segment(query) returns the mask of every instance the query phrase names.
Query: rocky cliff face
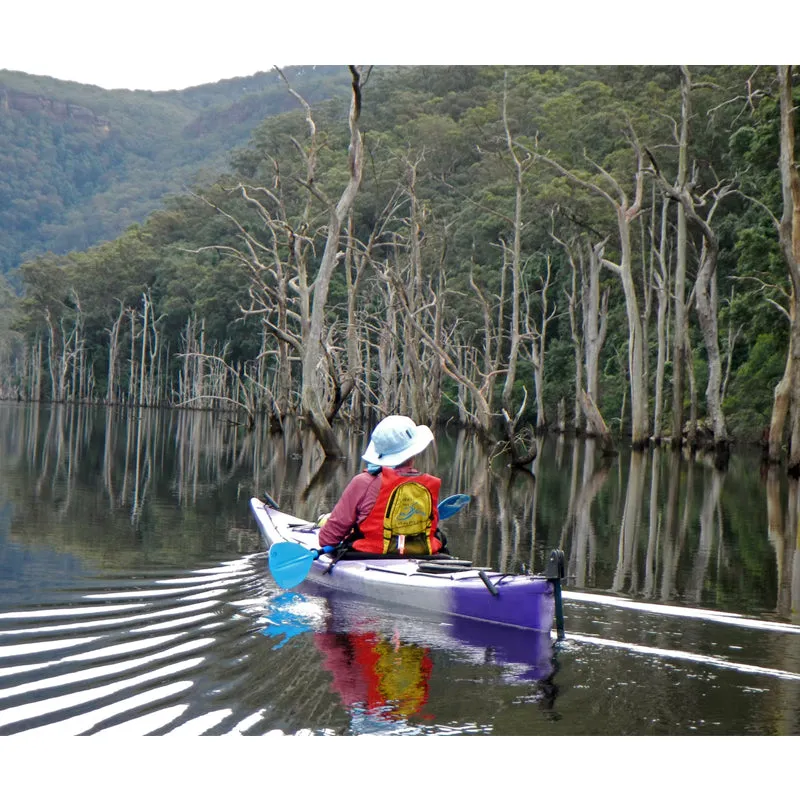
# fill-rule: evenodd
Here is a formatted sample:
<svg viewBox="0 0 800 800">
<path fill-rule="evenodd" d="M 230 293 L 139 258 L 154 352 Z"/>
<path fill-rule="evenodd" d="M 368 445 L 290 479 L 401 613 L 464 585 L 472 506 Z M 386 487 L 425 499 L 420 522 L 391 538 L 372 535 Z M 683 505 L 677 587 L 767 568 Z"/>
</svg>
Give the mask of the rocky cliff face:
<svg viewBox="0 0 800 800">
<path fill-rule="evenodd" d="M 6 113 L 13 110 L 28 114 L 33 113 L 39 113 L 60 121 L 70 119 L 88 127 L 94 128 L 97 132 L 106 134 L 110 132 L 111 126 L 107 119 L 98 116 L 91 110 L 82 106 L 42 96 L 27 93 L 10 88 L 0 83 L 0 113 Z"/>
</svg>

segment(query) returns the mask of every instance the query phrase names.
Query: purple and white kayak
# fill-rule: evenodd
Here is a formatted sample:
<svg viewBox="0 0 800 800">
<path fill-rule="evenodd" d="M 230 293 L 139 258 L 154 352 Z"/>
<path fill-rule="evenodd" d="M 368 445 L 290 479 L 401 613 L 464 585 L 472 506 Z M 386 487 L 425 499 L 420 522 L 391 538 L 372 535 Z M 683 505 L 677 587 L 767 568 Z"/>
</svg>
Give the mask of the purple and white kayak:
<svg viewBox="0 0 800 800">
<path fill-rule="evenodd" d="M 344 591 L 378 600 L 419 608 L 432 613 L 483 621 L 543 632 L 551 631 L 560 597 L 560 582 L 541 575 L 512 575 L 470 566 L 469 562 L 444 558 L 366 558 L 334 560 L 331 555 L 323 554 L 312 563 L 306 580 L 340 591 Z M 319 548 L 318 527 L 312 523 L 275 509 L 255 497 L 250 500 L 251 509 L 267 549 L 278 542 L 295 542 L 313 551 Z M 559 609 L 559 635 L 564 626 Z"/>
</svg>

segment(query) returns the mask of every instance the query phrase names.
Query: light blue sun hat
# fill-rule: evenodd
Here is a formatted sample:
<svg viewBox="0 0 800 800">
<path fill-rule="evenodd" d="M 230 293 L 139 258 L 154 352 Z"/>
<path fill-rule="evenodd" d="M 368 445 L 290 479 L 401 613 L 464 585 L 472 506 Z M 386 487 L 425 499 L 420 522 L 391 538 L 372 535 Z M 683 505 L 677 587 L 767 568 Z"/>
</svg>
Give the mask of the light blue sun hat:
<svg viewBox="0 0 800 800">
<path fill-rule="evenodd" d="M 433 433 L 427 425 L 416 425 L 410 417 L 398 415 L 392 415 L 383 419 L 373 431 L 368 447 L 361 458 L 372 465 L 392 467 L 397 466 L 414 456 L 424 451 L 434 438 Z"/>
</svg>

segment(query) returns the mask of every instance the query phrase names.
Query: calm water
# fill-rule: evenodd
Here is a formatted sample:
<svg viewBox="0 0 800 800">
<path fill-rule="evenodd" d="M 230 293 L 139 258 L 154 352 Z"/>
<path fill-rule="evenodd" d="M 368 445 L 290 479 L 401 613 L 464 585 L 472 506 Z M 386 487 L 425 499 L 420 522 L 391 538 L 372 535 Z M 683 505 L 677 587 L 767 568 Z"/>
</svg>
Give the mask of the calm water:
<svg viewBox="0 0 800 800">
<path fill-rule="evenodd" d="M 569 579 L 564 591 L 567 638 L 554 647 L 551 638 L 411 615 L 399 608 L 275 587 L 247 504 L 250 496 L 266 490 L 285 508 L 306 517 L 328 510 L 348 479 L 367 440 L 364 432 L 348 434 L 349 460 L 321 465 L 317 449 L 298 432 L 251 432 L 204 413 L 0 405 L 0 734 L 56 732 L 70 734 L 492 734 L 497 735 L 800 734 L 800 560 L 797 486 L 761 470 L 757 455 L 737 453 L 725 475 L 671 453 L 630 454 L 603 464 L 585 441 L 543 440 L 534 478 L 509 472 L 502 461 L 462 435 L 441 431 L 422 466 L 443 476 L 443 493 L 469 492 L 475 500 L 445 525 L 453 553 L 495 568 L 540 571 L 552 547 L 566 551 Z"/>
</svg>

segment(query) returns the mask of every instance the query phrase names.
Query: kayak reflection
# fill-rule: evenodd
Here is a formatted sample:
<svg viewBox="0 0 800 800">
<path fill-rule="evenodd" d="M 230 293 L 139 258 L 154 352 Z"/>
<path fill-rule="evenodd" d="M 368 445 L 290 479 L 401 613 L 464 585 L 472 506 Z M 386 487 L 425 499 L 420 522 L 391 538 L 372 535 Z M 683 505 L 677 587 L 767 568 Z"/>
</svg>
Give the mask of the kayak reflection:
<svg viewBox="0 0 800 800">
<path fill-rule="evenodd" d="M 441 677 L 453 660 L 479 665 L 492 664 L 499 666 L 497 680 L 508 683 L 537 682 L 532 694 L 542 709 L 552 709 L 558 690 L 553 681 L 556 669 L 554 642 L 550 634 L 481 622 L 459 617 L 409 614 L 407 609 L 386 605 L 377 613 L 374 606 L 358 598 L 306 585 L 303 593 L 285 592 L 271 599 L 265 609 L 263 634 L 275 641 L 271 649 L 276 650 L 298 635 L 305 634 L 322 657 L 321 667 L 332 676 L 330 685 L 351 717 L 351 731 L 358 733 L 405 728 L 413 717 L 423 723 L 434 718 L 426 708 L 431 690 L 431 677 Z"/>
</svg>

